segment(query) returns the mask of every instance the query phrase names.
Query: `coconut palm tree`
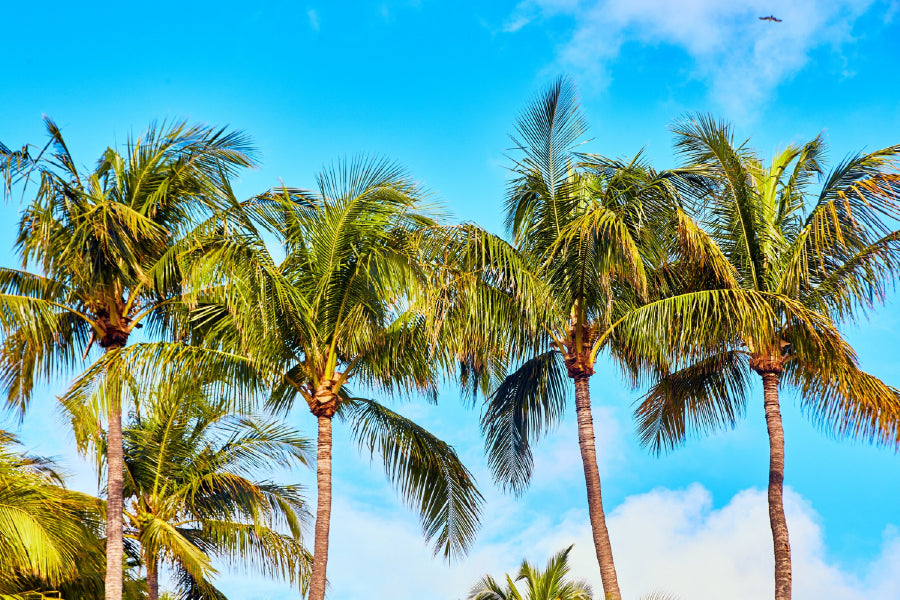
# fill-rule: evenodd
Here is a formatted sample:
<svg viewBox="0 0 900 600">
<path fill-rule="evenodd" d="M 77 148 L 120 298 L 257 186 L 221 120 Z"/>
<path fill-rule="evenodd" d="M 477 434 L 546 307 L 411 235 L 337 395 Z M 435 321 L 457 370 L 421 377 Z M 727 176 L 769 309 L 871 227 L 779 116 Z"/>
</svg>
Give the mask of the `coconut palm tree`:
<svg viewBox="0 0 900 600">
<path fill-rule="evenodd" d="M 716 275 L 687 292 L 646 305 L 616 325 L 615 330 L 636 352 L 653 353 L 674 349 L 668 370 L 659 375 L 636 410 L 641 441 L 658 453 L 681 444 L 690 430 L 707 432 L 734 424 L 746 411 L 753 372 L 760 376 L 770 450 L 768 499 L 775 558 L 775 599 L 785 600 L 791 597 L 791 555 L 782 497 L 785 468 L 784 438 L 779 393 L 785 386 L 798 391 L 801 409 L 818 425 L 842 436 L 847 435 L 895 446 L 900 445 L 900 397 L 897 390 L 859 369 L 854 351 L 835 328 L 835 323 L 879 304 L 900 266 L 900 177 L 894 167 L 900 146 L 848 157 L 827 173 L 823 164 L 824 144 L 820 136 L 802 146 L 789 146 L 766 166 L 747 144 L 735 145 L 731 126 L 699 114 L 675 125 L 678 149 L 690 163 L 701 167 L 709 176 L 707 192 L 689 218 L 707 239 L 699 253 L 706 265 L 716 265 Z M 738 297 L 747 299 L 740 310 L 725 299 Z"/>
<path fill-rule="evenodd" d="M 216 572 L 211 563 L 214 558 L 257 570 L 266 575 L 277 576 L 306 587 L 311 557 L 301 543 L 301 528 L 307 509 L 297 486 L 281 485 L 260 477 L 274 467 L 291 468 L 307 463 L 312 444 L 288 427 L 250 415 L 234 414 L 231 400 L 208 398 L 204 386 L 182 380 L 144 393 L 123 433 L 125 472 L 125 535 L 135 541 L 146 573 L 149 600 L 159 600 L 159 567 L 165 562 L 174 574 L 180 595 L 187 597 L 193 589 L 206 597 L 220 597 L 211 580 Z"/>
<path fill-rule="evenodd" d="M 0 430 L 0 597 L 10 600 L 36 600 L 44 598 L 83 598 L 97 599 L 103 597 L 104 557 L 102 533 L 102 501 L 65 488 L 57 466 L 47 459 L 24 454 L 16 448 L 17 438 Z M 143 582 L 136 580 L 130 571 L 125 575 L 127 598 L 142 598 Z"/>
<path fill-rule="evenodd" d="M 654 171 L 638 156 L 626 163 L 574 153 L 586 129 L 572 83 L 560 78 L 534 101 L 518 119 L 516 144 L 523 155 L 514 166 L 507 204 L 507 222 L 518 258 L 516 266 L 507 249 L 501 271 L 513 273 L 514 286 L 499 278 L 514 303 L 535 305 L 506 315 L 523 323 L 510 325 L 501 318 L 493 327 L 517 329 L 528 332 L 502 361 L 520 364 L 491 392 L 483 418 L 487 454 L 494 476 L 505 488 L 520 494 L 528 484 L 533 464 L 531 444 L 559 421 L 567 406 L 571 380 L 574 385 L 579 445 L 583 464 L 594 543 L 606 598 L 621 599 L 603 507 L 595 445 L 589 384 L 599 352 L 607 351 L 635 378 L 639 372 L 643 357 L 620 346 L 616 337 L 603 335 L 628 307 L 649 298 L 656 278 L 653 271 L 669 260 L 663 233 L 677 213 L 677 195 L 693 174 Z M 496 265 L 487 274 L 496 279 Z"/>
<path fill-rule="evenodd" d="M 240 167 L 252 165 L 252 150 L 244 134 L 182 123 L 152 125 L 143 136 L 128 140 L 123 152 L 108 147 L 92 170 L 83 170 L 76 164 L 57 125 L 45 118 L 50 141 L 35 157 L 29 147 L 17 152 L 4 151 L 2 158 L 8 191 L 37 177 L 35 194 L 22 213 L 16 247 L 22 261 L 22 270 L 0 268 L 0 329 L 4 333 L 0 357 L 0 379 L 11 404 L 24 411 L 36 380 L 73 373 L 96 346 L 109 353 L 125 346 L 135 329 L 148 324 L 152 334 L 171 334 L 168 303 L 178 295 L 180 281 L 173 249 L 198 216 L 214 203 L 228 177 Z M 112 383 L 108 393 L 107 557 L 106 599 L 120 600 L 122 593 L 122 494 L 121 405 L 118 389 Z M 33 265 L 39 272 L 27 271 Z"/>
<path fill-rule="evenodd" d="M 468 596 L 469 600 L 593 600 L 593 593 L 589 584 L 581 580 L 573 580 L 569 578 L 570 569 L 568 558 L 573 546 L 569 546 L 549 559 L 545 568 L 541 570 L 524 559 L 515 578 L 507 574 L 505 578 L 505 585 L 489 576 L 483 577 L 473 588 Z M 515 584 L 522 581 L 519 587 Z"/>
<path fill-rule="evenodd" d="M 332 494 L 331 490 L 332 422 L 335 416 L 347 423 L 358 445 L 371 454 L 380 453 L 387 474 L 405 501 L 419 512 L 426 538 L 448 559 L 465 552 L 475 536 L 482 499 L 468 470 L 462 465 L 452 447 L 413 422 L 356 390 L 396 395 L 420 394 L 433 400 L 440 373 L 423 311 L 427 270 L 419 261 L 416 239 L 421 229 L 435 226 L 434 218 L 423 202 L 423 193 L 399 167 L 383 160 L 356 159 L 339 163 L 318 175 L 316 192 L 283 188 L 235 206 L 217 230 L 201 241 L 201 257 L 194 265 L 193 319 L 195 330 L 212 346 L 248 357 L 259 369 L 275 376 L 269 405 L 276 411 L 289 411 L 299 400 L 317 420 L 317 502 L 313 564 L 308 598 L 322 600 L 325 590 Z M 283 243 L 284 258 L 280 263 L 271 256 L 257 226 L 261 222 Z"/>
</svg>

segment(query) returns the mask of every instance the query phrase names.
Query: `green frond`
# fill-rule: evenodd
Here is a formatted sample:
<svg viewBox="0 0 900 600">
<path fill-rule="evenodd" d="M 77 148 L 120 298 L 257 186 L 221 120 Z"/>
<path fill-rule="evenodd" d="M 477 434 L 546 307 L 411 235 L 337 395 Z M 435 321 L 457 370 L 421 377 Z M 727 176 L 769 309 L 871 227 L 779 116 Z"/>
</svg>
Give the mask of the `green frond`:
<svg viewBox="0 0 900 600">
<path fill-rule="evenodd" d="M 461 462 L 453 448 L 411 421 L 373 401 L 355 398 L 345 409 L 344 416 L 356 441 L 373 455 L 377 453 L 381 455 L 387 476 L 405 502 L 418 511 L 427 541 L 433 541 L 434 551 L 449 560 L 463 556 L 471 546 L 478 528 L 483 498 L 475 486 L 474 478 Z"/>
<path fill-rule="evenodd" d="M 162 385 L 173 385 L 177 382 L 196 382 L 199 373 L 209 394 L 225 394 L 234 401 L 233 407 L 239 410 L 245 410 L 254 404 L 260 396 L 267 382 L 265 374 L 261 374 L 247 358 L 227 352 L 207 348 L 176 343 L 155 342 L 131 345 L 113 352 L 107 352 L 73 382 L 61 399 L 62 403 L 78 413 L 77 407 L 91 404 L 98 393 L 111 383 L 133 385 L 136 381 L 146 388 Z"/>
<path fill-rule="evenodd" d="M 488 399 L 482 419 L 482 429 L 485 439 L 485 450 L 494 479 L 503 488 L 520 495 L 527 488 L 533 468 L 531 445 L 556 426 L 563 416 L 570 389 L 561 354 L 556 351 L 548 351 L 526 361 L 514 372 L 506 377 Z"/>
<path fill-rule="evenodd" d="M 0 594 L 9 592 L 13 594 L 31 589 L 42 590 L 73 578 L 79 573 L 79 555 L 82 549 L 90 546 L 96 539 L 100 517 L 100 506 L 97 501 L 79 493 L 71 492 L 60 486 L 61 481 L 50 461 L 37 457 L 31 457 L 15 451 L 12 447 L 16 439 L 4 433 L 0 438 Z"/>
<path fill-rule="evenodd" d="M 709 224 L 716 229 L 713 234 L 742 276 L 755 290 L 766 291 L 769 285 L 765 264 L 767 258 L 765 250 L 770 232 L 764 228 L 765 222 L 760 212 L 759 191 L 755 185 L 752 170 L 759 165 L 757 159 L 745 145 L 735 147 L 731 126 L 708 115 L 693 113 L 671 127 L 676 136 L 675 149 L 688 163 L 705 167 L 710 175 L 719 181 L 720 189 L 708 207 L 713 216 Z"/>
<path fill-rule="evenodd" d="M 199 548 L 188 539 L 172 524 L 151 514 L 146 514 L 142 520 L 139 541 L 144 549 L 155 554 L 164 550 L 171 555 L 177 563 L 196 579 L 206 580 L 216 573 L 208 556 Z"/>
<path fill-rule="evenodd" d="M 656 454 L 673 449 L 684 441 L 689 431 L 708 433 L 724 427 L 733 427 L 738 419 L 744 415 L 751 374 L 746 356 L 743 352 L 725 351 L 695 362 L 679 370 L 660 378 L 641 399 L 635 411 L 639 442 Z"/>
<path fill-rule="evenodd" d="M 249 568 L 263 576 L 280 579 L 300 586 L 302 590 L 309 578 L 312 565 L 312 555 L 305 548 L 298 538 L 280 533 L 270 528 L 257 525 L 204 519 L 201 527 L 184 532 L 186 536 L 200 547 L 207 549 L 210 553 L 236 567 Z"/>
<path fill-rule="evenodd" d="M 615 273 L 631 283 L 642 294 L 646 294 L 647 286 L 647 275 L 645 271 L 640 249 L 632 232 L 620 214 L 602 205 L 596 205 L 569 221 L 561 230 L 558 237 L 547 251 L 544 259 L 550 261 L 570 260 L 567 256 L 572 245 L 586 242 L 598 248 L 598 263 L 596 271 Z"/>
<path fill-rule="evenodd" d="M 485 576 L 471 591 L 468 600 L 593 600 L 593 592 L 591 586 L 582 580 L 572 580 L 569 576 L 570 571 L 569 556 L 573 546 L 569 546 L 550 558 L 543 570 L 524 559 L 513 582 L 511 575 L 506 575 L 506 586 L 501 586 L 499 582 L 489 576 Z"/>
<path fill-rule="evenodd" d="M 570 173 L 575 161 L 574 151 L 587 129 L 587 124 L 581 112 L 574 83 L 561 76 L 534 98 L 518 118 L 513 142 L 523 155 L 514 169 L 516 177 L 510 184 L 506 202 L 507 226 L 517 240 L 527 237 L 558 233 L 563 225 L 569 202 L 567 189 L 571 182 Z"/>
<path fill-rule="evenodd" d="M 676 215 L 676 230 L 678 238 L 678 251 L 682 256 L 692 267 L 711 271 L 722 287 L 733 288 L 740 287 L 735 267 L 731 264 L 715 241 L 700 225 L 683 210 L 677 208 Z"/>
</svg>

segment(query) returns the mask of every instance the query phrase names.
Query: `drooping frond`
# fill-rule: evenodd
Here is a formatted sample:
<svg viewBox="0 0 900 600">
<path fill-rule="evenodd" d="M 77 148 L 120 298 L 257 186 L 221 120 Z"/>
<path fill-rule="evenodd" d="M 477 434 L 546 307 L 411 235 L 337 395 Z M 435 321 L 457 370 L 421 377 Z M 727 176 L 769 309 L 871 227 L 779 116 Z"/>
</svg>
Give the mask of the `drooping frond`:
<svg viewBox="0 0 900 600">
<path fill-rule="evenodd" d="M 514 372 L 506 377 L 489 398 L 482 419 L 482 428 L 485 438 L 485 449 L 494 479 L 504 489 L 520 494 L 527 488 L 533 468 L 532 444 L 554 428 L 562 418 L 569 395 L 569 386 L 562 358 L 558 351 L 549 351 L 527 360 Z"/>
<path fill-rule="evenodd" d="M 732 427 L 745 412 L 747 395 L 750 384 L 750 372 L 746 355 L 736 351 L 725 351 L 694 363 L 659 379 L 642 398 L 634 411 L 640 443 L 657 454 L 674 448 L 684 441 L 689 431 L 708 433 L 724 427 Z"/>
<path fill-rule="evenodd" d="M 411 421 L 373 401 L 354 398 L 343 413 L 357 442 L 372 454 L 381 454 L 387 476 L 405 502 L 418 511 L 422 523 L 426 540 L 433 541 L 434 551 L 451 560 L 463 556 L 471 546 L 478 528 L 483 498 L 475 486 L 474 478 L 461 462 L 453 448 Z"/>
<path fill-rule="evenodd" d="M 826 431 L 840 437 L 849 437 L 890 447 L 895 449 L 900 448 L 900 390 L 861 370 L 851 347 L 841 340 L 843 348 L 831 354 L 828 359 L 816 362 L 809 361 L 802 355 L 788 362 L 784 376 L 785 382 L 796 387 L 800 395 L 800 406 L 804 413 L 816 424 Z"/>
<path fill-rule="evenodd" d="M 33 392 L 35 381 L 47 380 L 55 376 L 71 376 L 82 365 L 82 350 L 87 348 L 94 332 L 90 322 L 82 314 L 68 310 L 63 304 L 29 295 L 17 295 L 0 293 L 0 330 L 3 334 L 0 344 L 0 384 L 6 393 L 6 403 L 23 415 Z"/>
</svg>

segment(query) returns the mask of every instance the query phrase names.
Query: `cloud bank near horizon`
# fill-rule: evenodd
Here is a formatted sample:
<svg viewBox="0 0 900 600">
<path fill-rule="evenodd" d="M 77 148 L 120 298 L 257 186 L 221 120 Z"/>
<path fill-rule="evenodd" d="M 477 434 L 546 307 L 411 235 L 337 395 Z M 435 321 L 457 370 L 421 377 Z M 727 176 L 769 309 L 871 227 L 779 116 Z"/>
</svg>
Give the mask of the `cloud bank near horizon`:
<svg viewBox="0 0 900 600">
<path fill-rule="evenodd" d="M 500 500 L 491 497 L 480 542 L 466 560 L 450 567 L 428 554 L 413 517 L 384 516 L 358 504 L 336 501 L 333 516 L 329 576 L 334 583 L 329 595 L 334 600 L 361 598 L 391 598 L 395 600 L 464 599 L 472 585 L 486 572 L 495 576 L 514 571 L 523 557 L 541 565 L 551 554 L 573 543 L 572 575 L 590 580 L 595 590 L 602 590 L 585 510 L 570 510 L 555 521 L 546 515 L 532 514 L 514 499 Z M 650 592 L 666 592 L 684 600 L 753 600 L 771 595 L 773 562 L 765 490 L 755 489 L 742 490 L 721 507 L 714 507 L 711 493 L 697 482 L 680 491 L 662 488 L 629 497 L 609 514 L 608 520 L 624 597 L 633 599 Z M 885 529 L 881 554 L 859 575 L 831 561 L 817 513 L 804 498 L 787 488 L 786 503 L 792 543 L 795 600 L 863 600 L 900 597 L 900 531 L 891 525 Z M 249 599 L 278 597 L 284 587 L 260 582 L 244 582 L 231 575 L 222 578 L 230 592 Z"/>
</svg>

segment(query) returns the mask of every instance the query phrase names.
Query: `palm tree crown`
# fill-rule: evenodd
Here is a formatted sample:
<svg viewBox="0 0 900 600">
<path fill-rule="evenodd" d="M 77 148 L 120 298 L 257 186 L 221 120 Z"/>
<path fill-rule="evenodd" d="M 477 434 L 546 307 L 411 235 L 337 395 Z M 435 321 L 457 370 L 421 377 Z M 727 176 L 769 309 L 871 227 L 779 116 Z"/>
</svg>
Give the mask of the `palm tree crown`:
<svg viewBox="0 0 900 600">
<path fill-rule="evenodd" d="M 639 155 L 626 163 L 574 152 L 586 130 L 572 83 L 560 78 L 529 106 L 517 122 L 518 142 L 522 155 L 514 167 L 507 203 L 507 222 L 521 266 L 513 269 L 517 288 L 504 284 L 513 303 L 534 305 L 510 312 L 519 323 L 511 326 L 529 333 L 507 353 L 507 360 L 522 357 L 520 363 L 491 393 L 483 419 L 487 454 L 495 479 L 518 494 L 527 486 L 533 465 L 531 445 L 562 418 L 570 395 L 567 377 L 573 382 L 582 456 L 596 550 L 607 596 L 620 598 L 603 509 L 593 432 L 589 384 L 599 352 L 608 351 L 632 377 L 637 377 L 643 359 L 618 343 L 618 337 L 606 335 L 612 323 L 633 305 L 646 299 L 654 283 L 653 269 L 667 261 L 665 227 L 676 213 L 678 189 L 690 173 L 658 172 L 646 165 Z"/>
<path fill-rule="evenodd" d="M 144 136 L 129 140 L 123 153 L 108 147 L 92 171 L 80 172 L 57 126 L 47 118 L 51 153 L 24 163 L 22 157 L 7 157 L 7 176 L 39 173 L 36 195 L 22 213 L 16 247 L 25 266 L 37 265 L 39 274 L 5 268 L 0 273 L 3 295 L 4 330 L 8 333 L 3 351 L 3 382 L 11 401 L 24 409 L 36 376 L 47 376 L 73 366 L 95 341 L 103 349 L 123 347 L 131 333 L 147 320 L 155 333 L 165 333 L 167 301 L 177 294 L 180 283 L 173 249 L 193 226 L 195 219 L 216 204 L 227 177 L 239 167 L 252 165 L 252 150 L 243 134 L 184 124 L 152 126 Z M 21 305 L 35 314 L 27 320 L 13 313 Z"/>
<path fill-rule="evenodd" d="M 419 231 L 436 224 L 423 202 L 423 193 L 402 170 L 387 161 L 362 159 L 343 162 L 319 175 L 317 192 L 281 188 L 242 204 L 236 202 L 220 226 L 230 228 L 227 238 L 216 232 L 206 241 L 197 267 L 195 326 L 211 343 L 248 356 L 276 379 L 269 403 L 276 411 L 287 411 L 300 399 L 317 420 L 319 429 L 317 471 L 319 498 L 316 521 L 316 540 L 310 598 L 321 600 L 324 591 L 331 495 L 331 422 L 335 416 L 347 422 L 361 448 L 381 455 L 387 475 L 410 505 L 419 511 L 426 538 L 449 559 L 467 551 L 477 529 L 481 498 L 467 469 L 460 462 L 453 448 L 411 421 L 371 399 L 350 392 L 349 386 L 388 393 L 417 393 L 433 399 L 440 374 L 433 353 L 423 301 L 428 276 L 417 249 Z M 260 222 L 282 240 L 285 256 L 279 263 L 272 258 L 257 227 Z"/>
<path fill-rule="evenodd" d="M 124 153 L 108 147 L 92 171 L 83 172 L 78 168 L 57 125 L 45 119 L 51 142 L 34 158 L 27 148 L 18 153 L 2 152 L 8 191 L 12 181 L 24 178 L 26 187 L 35 173 L 39 176 L 35 196 L 22 213 L 16 247 L 23 261 L 23 270 L 0 268 L 0 327 L 5 335 L 0 350 L 0 383 L 6 390 L 9 402 L 24 412 L 36 379 L 71 372 L 86 358 L 95 342 L 108 352 L 124 347 L 134 330 L 148 323 L 153 334 L 175 334 L 170 303 L 177 299 L 181 284 L 177 248 L 196 217 L 217 203 L 230 175 L 239 168 L 252 165 L 251 150 L 244 134 L 182 124 L 151 126 L 144 136 L 128 140 Z M 118 388 L 107 389 L 109 423 L 107 541 L 107 600 L 120 600 L 122 593 L 121 564 L 124 547 L 121 536 L 121 406 Z M 32 263 L 40 267 L 40 274 L 26 271 Z"/>
</svg>

